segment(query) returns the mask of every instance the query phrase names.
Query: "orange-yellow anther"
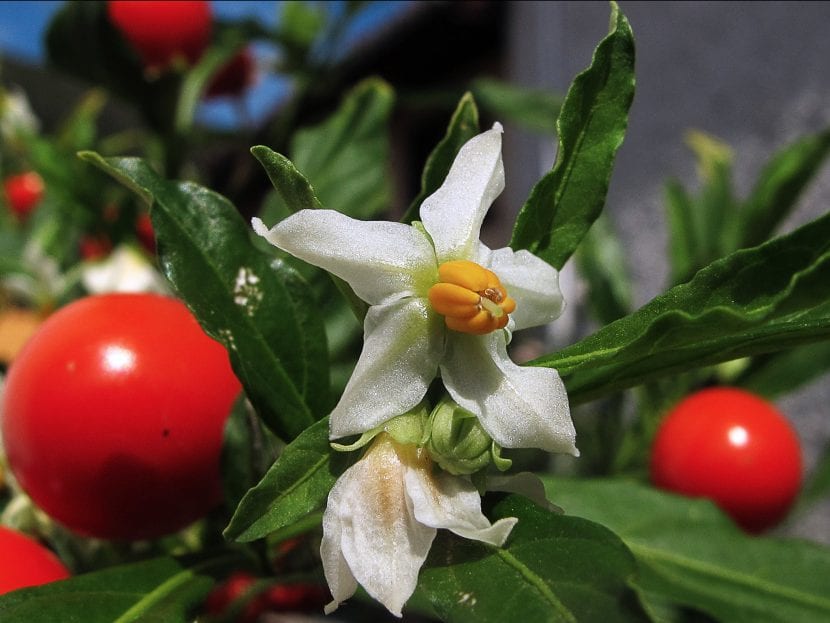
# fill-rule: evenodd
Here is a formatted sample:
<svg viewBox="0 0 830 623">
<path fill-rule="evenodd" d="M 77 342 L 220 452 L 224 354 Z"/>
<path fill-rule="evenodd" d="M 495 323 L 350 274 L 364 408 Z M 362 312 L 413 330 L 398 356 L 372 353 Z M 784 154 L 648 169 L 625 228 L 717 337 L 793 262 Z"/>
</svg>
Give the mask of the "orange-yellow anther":
<svg viewBox="0 0 830 623">
<path fill-rule="evenodd" d="M 506 327 L 508 320 L 508 314 L 515 310 L 516 304 L 508 295 L 497 276 L 492 272 L 473 262 L 464 260 L 446 262 L 439 266 L 439 282 L 432 286 L 428 293 L 428 298 L 434 310 L 445 316 L 445 322 L 448 328 L 461 332 L 482 335 Z"/>
</svg>

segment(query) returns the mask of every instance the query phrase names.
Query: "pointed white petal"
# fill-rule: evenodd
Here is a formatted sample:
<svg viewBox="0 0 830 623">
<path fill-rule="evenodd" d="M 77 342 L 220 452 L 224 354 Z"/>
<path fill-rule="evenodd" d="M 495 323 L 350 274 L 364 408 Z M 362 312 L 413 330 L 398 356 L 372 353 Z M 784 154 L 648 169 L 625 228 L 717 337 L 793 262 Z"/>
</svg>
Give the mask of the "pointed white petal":
<svg viewBox="0 0 830 623">
<path fill-rule="evenodd" d="M 323 268 L 348 282 L 360 298 L 373 305 L 423 291 L 433 283 L 437 275 L 433 249 L 425 236 L 413 227 L 399 223 L 358 221 L 333 210 L 301 210 L 278 223 L 269 231 L 259 218 L 252 221 L 254 230 L 275 246 L 311 264 Z"/>
<path fill-rule="evenodd" d="M 440 471 L 433 471 L 430 464 L 419 463 L 409 467 L 405 473 L 406 491 L 412 502 L 415 516 L 419 522 L 435 528 L 447 529 L 462 537 L 489 543 L 497 546 L 501 546 L 518 520 L 514 518 L 504 518 L 493 524 L 481 513 L 481 499 L 479 493 L 468 479 Z"/>
<path fill-rule="evenodd" d="M 488 261 L 483 264 L 497 275 L 510 296 L 516 301 L 516 309 L 510 315 L 515 324 L 514 331 L 551 322 L 561 315 L 564 309 L 564 301 L 559 286 L 558 271 L 536 256 L 525 250 L 515 252 L 507 247 L 490 252 Z"/>
<path fill-rule="evenodd" d="M 356 367 L 338 404 L 330 416 L 330 433 L 332 439 L 365 432 L 398 415 L 405 413 L 417 405 L 424 396 L 429 385 L 437 374 L 439 360 L 443 351 L 443 337 L 445 332 L 442 319 L 430 309 L 426 299 L 407 299 L 393 303 L 373 306 L 369 309 L 364 324 L 364 346 Z"/>
<path fill-rule="evenodd" d="M 333 601 L 325 606 L 325 613 L 329 614 L 335 610 L 339 604 L 352 596 L 357 588 L 357 583 L 342 553 L 341 538 L 343 518 L 341 518 L 344 495 L 348 494 L 350 484 L 348 480 L 341 488 L 340 492 L 332 499 L 333 489 L 329 496 L 329 502 L 323 517 L 323 536 L 320 549 L 324 572 L 330 591 L 333 597 Z M 340 481 L 334 485 L 336 489 Z"/>
<path fill-rule="evenodd" d="M 346 471 L 338 480 L 329 495 L 326 515 L 333 514 L 339 518 L 341 552 L 354 577 L 372 597 L 379 601 L 393 614 L 400 617 L 402 607 L 415 589 L 420 568 L 425 560 L 436 533 L 435 529 L 419 523 L 415 518 L 405 491 L 404 480 L 405 469 L 391 441 L 385 436 L 379 438 L 362 459 Z"/>
<path fill-rule="evenodd" d="M 504 172 L 501 154 L 501 126 L 496 123 L 492 129 L 473 138 L 462 146 L 442 186 L 426 199 L 421 205 L 420 214 L 423 225 L 432 238 L 439 263 L 455 259 L 470 259 L 476 254 L 481 225 L 485 215 L 491 204 L 504 188 Z"/>
<path fill-rule="evenodd" d="M 507 356 L 504 336 L 497 331 L 484 336 L 474 336 L 448 331 L 446 354 L 441 366 L 442 379 L 450 395 L 460 405 L 478 416 L 482 426 L 499 445 L 510 448 L 536 447 L 551 452 L 560 452 L 579 455 L 575 445 L 575 430 L 571 419 L 567 395 L 563 384 L 557 372 L 550 368 L 516 366 Z"/>
</svg>

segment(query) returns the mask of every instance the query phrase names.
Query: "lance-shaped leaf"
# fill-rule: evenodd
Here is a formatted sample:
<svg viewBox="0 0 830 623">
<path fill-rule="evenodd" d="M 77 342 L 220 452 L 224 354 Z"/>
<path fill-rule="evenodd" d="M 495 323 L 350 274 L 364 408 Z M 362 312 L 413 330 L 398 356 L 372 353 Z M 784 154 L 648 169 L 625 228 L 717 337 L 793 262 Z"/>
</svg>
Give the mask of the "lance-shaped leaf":
<svg viewBox="0 0 830 623">
<path fill-rule="evenodd" d="M 759 244 L 765 240 L 791 211 L 802 192 L 813 178 L 830 152 L 830 128 L 816 135 L 806 137 L 788 146 L 774 156 L 761 172 L 755 187 L 742 207 L 739 245 L 744 247 Z"/>
<path fill-rule="evenodd" d="M 830 598 L 827 591 L 827 579 L 830 575 L 830 548 L 802 541 L 746 536 L 709 502 L 678 497 L 636 483 L 617 480 L 576 480 L 546 479 L 547 491 L 568 513 L 602 523 L 620 536 L 636 558 L 639 572 L 634 584 L 641 590 L 678 604 L 701 610 L 718 620 L 736 623 L 811 621 L 830 620 Z"/>
<path fill-rule="evenodd" d="M 325 418 L 308 429 L 286 447 L 279 458 L 256 486 L 249 490 L 242 500 L 224 533 L 226 538 L 244 542 L 256 540 L 291 525 L 323 507 L 329 492 L 338 477 L 355 457 L 355 453 L 336 452 L 330 447 L 328 435 L 328 419 Z"/>
<path fill-rule="evenodd" d="M 291 144 L 291 158 L 295 166 L 309 181 L 323 206 L 359 219 L 368 219 L 389 207 L 391 198 L 390 177 L 387 170 L 389 158 L 388 122 L 395 94 L 389 85 L 378 79 L 369 79 L 360 84 L 348 94 L 334 115 L 320 125 L 297 132 Z"/>
<path fill-rule="evenodd" d="M 420 575 L 417 595 L 427 598 L 437 614 L 448 623 L 493 623 L 505 621 L 561 622 L 594 621 L 617 622 L 646 620 L 632 605 L 627 585 L 634 573 L 634 563 L 630 553 L 614 534 L 601 526 L 585 520 L 553 514 L 518 496 L 509 496 L 496 505 L 490 516 L 493 521 L 505 517 L 519 518 L 506 544 L 501 548 L 453 536 L 440 530 Z"/>
<path fill-rule="evenodd" d="M 240 564 L 241 556 L 234 554 L 195 564 L 184 559 L 162 558 L 110 568 L 77 576 L 58 582 L 12 592 L 0 597 L 0 623 L 19 623 L 23 621 L 36 621 L 40 623 L 128 623 L 138 621 L 163 621 L 167 623 L 187 623 L 193 620 L 194 613 L 215 583 L 214 575 L 228 570 L 231 566 Z"/>
<path fill-rule="evenodd" d="M 445 180 L 452 164 L 462 145 L 479 133 L 479 113 L 471 93 L 466 93 L 459 102 L 452 116 L 445 135 L 429 155 L 422 173 L 420 192 L 413 201 L 402 220 L 408 222 L 419 219 L 419 209 L 423 200 L 437 190 Z"/>
<path fill-rule="evenodd" d="M 798 344 L 830 338 L 830 213 L 795 231 L 756 248 L 739 251 L 713 263 L 698 273 L 690 282 L 676 286 L 635 312 L 607 326 L 576 344 L 553 355 L 538 359 L 532 364 L 557 368 L 564 379 L 572 402 L 588 400 L 644 381 L 696 367 L 756 354 L 789 348 Z"/>
<path fill-rule="evenodd" d="M 150 205 L 161 265 L 166 275 L 207 332 L 226 346 L 234 369 L 256 409 L 267 425 L 280 437 L 290 441 L 330 408 L 328 397 L 328 368 L 324 329 L 309 288 L 289 266 L 278 263 L 252 245 L 247 224 L 225 198 L 196 184 L 163 180 L 143 160 L 132 158 L 103 158 L 88 151 L 81 156 L 98 166 L 141 196 Z"/>
<path fill-rule="evenodd" d="M 628 112 L 634 93 L 634 41 L 629 22 L 612 1 L 611 30 L 595 50 L 591 66 L 576 77 L 567 94 L 557 124 L 559 147 L 554 168 L 537 183 L 517 219 L 510 244 L 513 249 L 528 249 L 557 268 L 562 268 L 603 208 L 616 152 L 624 137 Z"/>
</svg>

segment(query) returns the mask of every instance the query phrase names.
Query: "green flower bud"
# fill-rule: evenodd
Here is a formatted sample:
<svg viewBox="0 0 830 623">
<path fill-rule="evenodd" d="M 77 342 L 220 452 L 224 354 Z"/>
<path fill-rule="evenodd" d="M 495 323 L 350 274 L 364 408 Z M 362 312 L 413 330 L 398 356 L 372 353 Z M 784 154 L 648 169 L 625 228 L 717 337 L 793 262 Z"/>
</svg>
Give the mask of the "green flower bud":
<svg viewBox="0 0 830 623">
<path fill-rule="evenodd" d="M 474 473 L 486 467 L 494 457 L 494 443 L 484 430 L 475 416 L 449 399 L 441 401 L 431 413 L 427 424 L 428 438 L 425 446 L 431 457 L 440 467 L 454 475 Z"/>
</svg>

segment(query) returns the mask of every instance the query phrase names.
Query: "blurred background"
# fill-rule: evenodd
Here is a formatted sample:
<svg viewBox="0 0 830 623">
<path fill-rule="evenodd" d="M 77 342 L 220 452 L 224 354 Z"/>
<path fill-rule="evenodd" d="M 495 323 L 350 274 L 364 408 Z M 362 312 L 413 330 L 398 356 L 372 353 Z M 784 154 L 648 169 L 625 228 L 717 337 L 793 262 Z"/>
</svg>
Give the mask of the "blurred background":
<svg viewBox="0 0 830 623">
<path fill-rule="evenodd" d="M 701 181 L 688 132 L 696 129 L 728 146 L 735 191 L 740 198 L 748 193 L 771 154 L 800 137 L 830 127 L 830 39 L 826 35 L 830 3 L 796 2 L 621 2 L 637 41 L 637 89 L 626 140 L 619 152 L 606 207 L 619 238 L 633 286 L 632 303 L 636 308 L 666 289 L 669 279 L 665 184 L 672 178 L 694 193 Z M 293 121 L 300 127 L 320 120 L 335 107 L 343 90 L 366 76 L 380 75 L 396 89 L 399 98 L 392 120 L 393 149 L 391 173 L 395 180 L 392 213 L 401 213 L 417 193 L 422 162 L 443 134 L 454 104 L 466 89 L 472 89 L 484 104 L 491 91 L 480 79 L 493 78 L 550 92 L 552 99 L 563 95 L 574 76 L 589 64 L 593 49 L 606 31 L 609 7 L 605 2 L 413 2 L 367 2 L 331 50 L 320 51 L 336 69 L 299 105 Z M 287 61 L 279 47 L 260 42 L 252 47 L 257 70 L 254 85 L 240 97 L 199 103 L 195 122 L 217 139 L 196 156 L 215 189 L 231 197 L 242 212 L 254 212 L 271 185 L 249 153 L 229 150 L 230 138 L 243 134 L 250 145 L 263 141 L 279 151 L 281 139 L 263 130 L 292 103 L 298 82 L 289 74 L 276 71 Z M 90 86 L 53 68 L 44 45 L 45 29 L 62 2 L 1 2 L 0 7 L 0 79 L 5 87 L 18 86 L 26 93 L 44 131 L 55 129 Z M 553 118 L 529 125 L 504 121 L 507 189 L 487 226 L 485 241 L 503 246 L 516 214 L 533 184 L 555 161 Z M 811 470 L 830 437 L 830 381 L 825 374 L 778 403 L 791 418 L 804 442 L 806 466 Z M 563 272 L 563 289 L 570 308 L 544 339 L 560 347 L 594 329 L 586 311 L 585 288 L 572 261 Z M 286 14 L 285 2 L 212 2 L 218 19 L 247 20 L 274 29 Z M 809 186 L 781 231 L 786 231 L 827 211 L 830 202 L 830 168 L 825 167 Z M 783 528 L 786 532 L 830 542 L 830 506 L 826 503 Z M 133 108 L 112 97 L 100 122 L 109 133 L 141 123 Z M 498 119 L 498 105 L 483 107 L 483 127 Z M 349 2 L 320 3 L 322 12 L 347 11 Z"/>
</svg>

